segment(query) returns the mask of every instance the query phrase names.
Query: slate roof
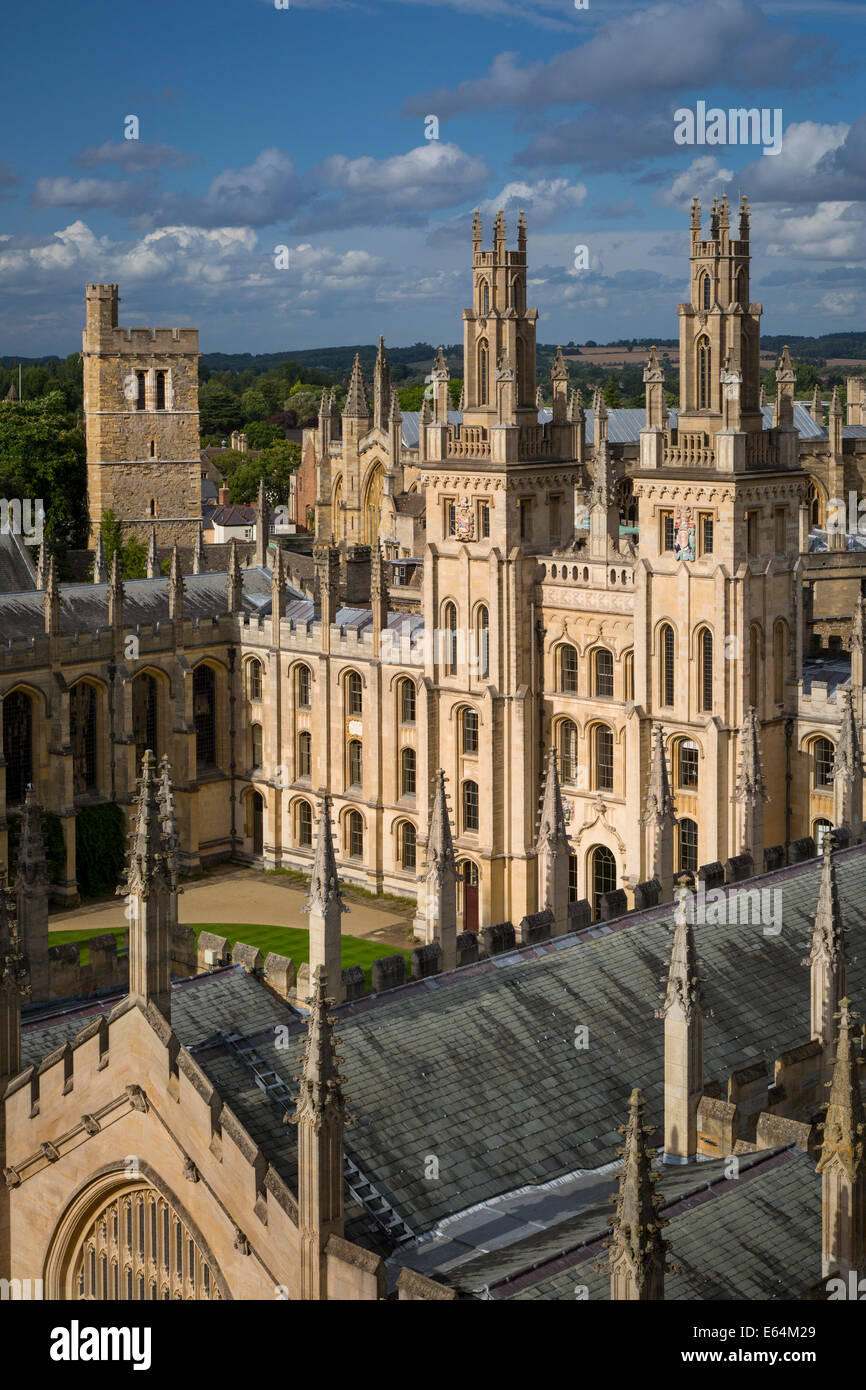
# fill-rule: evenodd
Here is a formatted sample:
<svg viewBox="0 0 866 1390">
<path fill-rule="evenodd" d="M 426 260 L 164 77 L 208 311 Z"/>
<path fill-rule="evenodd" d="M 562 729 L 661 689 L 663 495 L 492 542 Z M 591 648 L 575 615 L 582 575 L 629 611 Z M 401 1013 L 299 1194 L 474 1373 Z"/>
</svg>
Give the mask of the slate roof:
<svg viewBox="0 0 866 1390">
<path fill-rule="evenodd" d="M 663 1234 L 671 1244 L 670 1259 L 679 1272 L 665 1276 L 665 1301 L 720 1300 L 772 1301 L 802 1298 L 821 1281 L 821 1182 L 812 1159 L 794 1146 L 786 1150 L 758 1155 L 752 1169 L 744 1162 L 737 1179 L 727 1179 L 716 1171 L 691 1197 L 673 1198 L 662 1210 L 670 1221 Z M 490 1289 L 493 1297 L 545 1300 L 575 1299 L 575 1286 L 585 1286 L 589 1301 L 609 1300 L 609 1276 L 601 1241 L 596 1241 L 576 1258 L 567 1256 L 555 1262 L 562 1267 L 545 1277 L 543 1267 L 508 1285 Z M 684 1170 L 694 1181 L 702 1179 L 704 1164 Z M 663 1177 L 656 1189 L 665 1196 L 666 1186 Z M 464 1285 L 468 1270 L 461 1272 L 459 1284 Z M 724 1162 L 706 1167 L 724 1168 Z"/>
<path fill-rule="evenodd" d="M 61 634 L 70 636 L 84 632 L 94 632 L 108 627 L 108 584 L 73 584 L 60 586 Z M 124 627 L 131 628 L 168 620 L 168 577 L 124 581 Z M 0 594 L 0 631 L 9 641 L 37 637 L 44 633 L 44 593 L 40 591 Z M 215 619 L 227 612 L 226 573 L 184 574 L 184 613 L 186 621 Z M 271 570 L 252 566 L 242 570 L 243 589 L 242 608 L 247 613 L 270 611 Z M 289 597 L 300 596 L 299 592 L 288 587 Z"/>
<path fill-rule="evenodd" d="M 669 960 L 671 912 L 666 908 L 641 913 L 539 946 L 528 947 L 337 1009 L 337 1031 L 355 1124 L 349 1137 L 352 1153 L 417 1235 L 450 1216 L 516 1188 L 599 1168 L 614 1161 L 631 1087 L 644 1088 L 648 1122 L 660 1127 L 663 1116 L 663 1025 L 653 1017 Z M 696 925 L 695 932 L 708 1006 L 714 1013 L 705 1026 L 704 1076 L 724 1082 L 732 1071 L 762 1058 L 770 1071 L 777 1054 L 809 1037 L 809 973 L 803 968 L 819 886 L 819 862 L 814 860 L 732 888 L 777 892 L 764 906 L 781 910 L 781 931 L 765 935 L 760 924 Z M 249 1037 L 266 1064 L 293 1089 L 305 1027 L 292 1011 L 239 971 L 229 970 L 177 984 L 172 995 L 173 1023 L 182 1039 L 277 1167 L 291 1180 L 294 1143 L 278 1108 L 212 1036 L 231 1027 Z M 840 900 L 849 935 L 848 991 L 856 1005 L 866 994 L 866 845 L 836 855 Z M 43 1055 L 62 1040 L 55 1023 L 27 1026 L 24 1059 Z M 432 1154 L 439 1160 L 439 1180 L 425 1178 L 425 1160 Z M 589 1048 L 575 1048 L 575 1028 L 589 1028 Z M 273 1025 L 281 1020 L 289 1026 L 287 1045 L 280 1046 Z M 66 1037 L 84 1026 L 79 1018 Z"/>
<path fill-rule="evenodd" d="M 23 544 L 13 532 L 0 532 L 0 592 L 31 591 L 35 588 L 35 580 L 25 556 Z"/>
</svg>

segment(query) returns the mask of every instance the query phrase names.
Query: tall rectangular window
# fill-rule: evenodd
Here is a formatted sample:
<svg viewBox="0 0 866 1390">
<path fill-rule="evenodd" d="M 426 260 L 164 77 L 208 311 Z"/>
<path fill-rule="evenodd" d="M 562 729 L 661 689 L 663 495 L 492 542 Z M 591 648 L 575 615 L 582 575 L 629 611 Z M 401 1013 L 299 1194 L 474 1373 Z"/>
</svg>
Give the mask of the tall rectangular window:
<svg viewBox="0 0 866 1390">
<path fill-rule="evenodd" d="M 675 538 L 674 516 L 673 511 L 665 510 L 660 513 L 660 549 L 663 551 L 670 551 L 674 550 Z"/>
<path fill-rule="evenodd" d="M 712 516 L 708 515 L 701 515 L 700 531 L 701 551 L 702 554 L 712 554 L 714 547 L 714 521 Z"/>
</svg>

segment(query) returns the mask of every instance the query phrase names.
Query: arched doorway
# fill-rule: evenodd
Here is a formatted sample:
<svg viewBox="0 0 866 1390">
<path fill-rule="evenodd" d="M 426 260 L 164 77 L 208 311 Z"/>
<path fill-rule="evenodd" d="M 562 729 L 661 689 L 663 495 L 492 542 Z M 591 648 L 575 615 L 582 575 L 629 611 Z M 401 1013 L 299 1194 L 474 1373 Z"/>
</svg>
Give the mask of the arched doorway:
<svg viewBox="0 0 866 1390">
<path fill-rule="evenodd" d="M 604 846 L 597 846 L 590 853 L 590 876 L 592 899 L 593 919 L 598 920 L 601 915 L 601 900 L 604 894 L 613 891 L 616 886 L 616 862 L 613 853 Z"/>
<path fill-rule="evenodd" d="M 200 1232 L 163 1184 L 142 1164 L 142 1171 L 131 1181 L 126 1170 L 103 1173 L 74 1198 L 57 1225 L 46 1263 L 46 1297 L 55 1300 L 185 1301 L 226 1299 L 232 1297 Z"/>
<path fill-rule="evenodd" d="M 264 799 L 259 791 L 253 790 L 250 794 L 250 807 L 252 850 L 254 856 L 259 857 L 263 854 Z"/>
<path fill-rule="evenodd" d="M 478 868 L 472 861 L 466 860 L 459 867 L 459 882 L 462 894 L 463 930 L 477 932 L 479 928 L 479 912 L 478 908 L 479 892 L 479 879 Z"/>
</svg>

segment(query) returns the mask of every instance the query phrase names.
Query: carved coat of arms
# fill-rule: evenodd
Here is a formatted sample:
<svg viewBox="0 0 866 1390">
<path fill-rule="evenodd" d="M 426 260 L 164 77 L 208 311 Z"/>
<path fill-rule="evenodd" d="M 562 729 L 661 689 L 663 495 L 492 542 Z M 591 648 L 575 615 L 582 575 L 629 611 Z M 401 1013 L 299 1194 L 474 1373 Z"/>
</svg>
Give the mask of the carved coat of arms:
<svg viewBox="0 0 866 1390">
<path fill-rule="evenodd" d="M 457 503 L 455 513 L 455 536 L 458 540 L 469 541 L 474 540 L 475 526 L 472 504 L 469 498 L 462 498 Z"/>
<path fill-rule="evenodd" d="M 695 557 L 695 527 L 692 508 L 687 506 L 681 506 L 676 509 L 674 517 L 675 551 L 678 560 L 693 561 Z"/>
</svg>

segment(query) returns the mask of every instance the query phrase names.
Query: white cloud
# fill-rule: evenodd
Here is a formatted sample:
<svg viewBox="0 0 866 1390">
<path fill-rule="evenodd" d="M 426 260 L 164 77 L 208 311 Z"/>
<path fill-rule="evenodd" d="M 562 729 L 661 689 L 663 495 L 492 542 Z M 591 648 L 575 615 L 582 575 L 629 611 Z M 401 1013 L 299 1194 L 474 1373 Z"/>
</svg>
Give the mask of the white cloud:
<svg viewBox="0 0 866 1390">
<path fill-rule="evenodd" d="M 703 204 L 725 191 L 725 187 L 735 177 L 732 170 L 722 168 L 716 156 L 706 155 L 695 158 L 688 168 L 676 176 L 670 188 L 658 193 L 655 199 L 660 205 L 673 207 L 683 211 L 687 210 L 693 197 L 697 196 Z"/>
</svg>

